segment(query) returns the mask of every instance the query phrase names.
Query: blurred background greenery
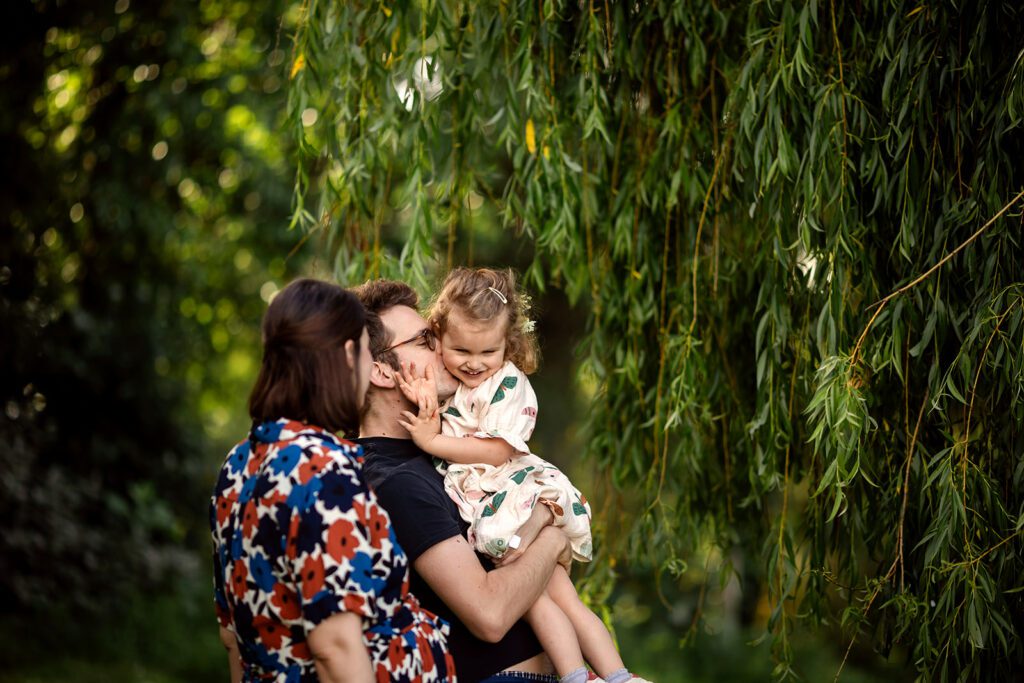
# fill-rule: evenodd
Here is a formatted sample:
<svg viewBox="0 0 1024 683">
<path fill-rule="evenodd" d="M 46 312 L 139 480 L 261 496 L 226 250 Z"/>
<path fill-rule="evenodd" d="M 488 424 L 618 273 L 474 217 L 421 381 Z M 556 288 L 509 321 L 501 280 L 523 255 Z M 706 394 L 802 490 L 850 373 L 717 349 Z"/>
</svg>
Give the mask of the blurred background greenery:
<svg viewBox="0 0 1024 683">
<path fill-rule="evenodd" d="M 0 540 L 0 681 L 213 681 L 227 678 L 211 603 L 206 508 L 213 475 L 226 449 L 247 429 L 245 401 L 259 359 L 258 323 L 267 300 L 293 276 L 327 273 L 323 245 L 287 229 L 294 181 L 291 136 L 281 133 L 297 8 L 283 2 L 130 0 L 108 2 L 41 0 L 8 4 L 0 69 L 4 188 L 0 195 L 0 305 L 2 517 L 5 529 Z M 768 614 L 761 587 L 738 579 L 710 593 L 697 566 L 676 582 L 620 567 L 618 585 L 603 599 L 627 660 L 636 671 L 658 681 L 767 680 L 773 667 L 766 644 L 756 644 Z M 586 317 L 555 290 L 537 302 L 545 363 L 536 383 L 544 413 L 535 449 L 574 472 L 583 489 L 600 475 L 574 460 L 581 446 L 576 428 L 587 407 L 576 386 L 573 349 Z M 833 677 L 848 641 L 825 628 L 797 643 L 798 672 L 810 681 Z M 480 215 L 476 232 L 477 261 L 527 267 L 533 247 L 501 231 L 494 216 Z M 868 650 L 854 649 L 843 676 L 846 681 L 901 680 L 907 676 L 896 651 L 887 664 Z"/>
</svg>

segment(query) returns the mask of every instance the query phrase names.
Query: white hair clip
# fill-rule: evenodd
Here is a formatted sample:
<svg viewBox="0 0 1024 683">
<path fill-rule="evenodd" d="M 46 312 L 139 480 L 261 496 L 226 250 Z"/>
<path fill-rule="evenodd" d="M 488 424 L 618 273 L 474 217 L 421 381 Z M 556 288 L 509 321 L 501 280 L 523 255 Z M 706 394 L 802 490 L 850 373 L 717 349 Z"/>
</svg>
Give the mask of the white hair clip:
<svg viewBox="0 0 1024 683">
<path fill-rule="evenodd" d="M 497 289 L 493 287 L 488 287 L 487 289 L 495 294 L 500 300 L 504 304 L 508 303 L 507 297 Z"/>
</svg>

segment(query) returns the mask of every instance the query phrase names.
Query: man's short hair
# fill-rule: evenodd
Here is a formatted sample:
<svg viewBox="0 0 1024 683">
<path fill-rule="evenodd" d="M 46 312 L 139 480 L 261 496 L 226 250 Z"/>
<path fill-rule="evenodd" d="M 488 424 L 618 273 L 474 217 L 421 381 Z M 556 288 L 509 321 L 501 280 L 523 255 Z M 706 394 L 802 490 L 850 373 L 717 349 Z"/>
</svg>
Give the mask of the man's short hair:
<svg viewBox="0 0 1024 683">
<path fill-rule="evenodd" d="M 405 283 L 392 280 L 379 279 L 367 281 L 351 290 L 361 302 L 367 313 L 366 326 L 368 332 L 370 352 L 375 361 L 386 363 L 394 369 L 399 370 L 399 361 L 397 355 L 393 350 L 385 351 L 394 341 L 393 334 L 385 328 L 380 318 L 381 314 L 396 306 L 406 306 L 417 311 L 419 303 L 419 297 L 415 290 Z"/>
</svg>

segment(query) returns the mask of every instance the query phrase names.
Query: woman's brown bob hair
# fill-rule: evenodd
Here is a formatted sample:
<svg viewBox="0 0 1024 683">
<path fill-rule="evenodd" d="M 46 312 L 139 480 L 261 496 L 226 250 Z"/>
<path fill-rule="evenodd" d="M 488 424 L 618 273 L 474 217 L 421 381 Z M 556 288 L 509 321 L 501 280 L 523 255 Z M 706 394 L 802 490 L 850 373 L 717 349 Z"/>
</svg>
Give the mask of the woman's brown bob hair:
<svg viewBox="0 0 1024 683">
<path fill-rule="evenodd" d="M 262 324 L 263 357 L 258 377 L 249 398 L 249 412 L 255 424 L 285 418 L 302 421 L 336 432 L 357 432 L 360 406 L 356 392 L 358 363 L 351 369 L 346 361 L 345 342 L 354 340 L 356 356 L 366 350 L 360 348 L 360 338 L 366 322 L 365 310 L 355 295 L 337 285 L 312 279 L 299 279 L 291 283 L 276 295 L 265 313 Z"/>
</svg>

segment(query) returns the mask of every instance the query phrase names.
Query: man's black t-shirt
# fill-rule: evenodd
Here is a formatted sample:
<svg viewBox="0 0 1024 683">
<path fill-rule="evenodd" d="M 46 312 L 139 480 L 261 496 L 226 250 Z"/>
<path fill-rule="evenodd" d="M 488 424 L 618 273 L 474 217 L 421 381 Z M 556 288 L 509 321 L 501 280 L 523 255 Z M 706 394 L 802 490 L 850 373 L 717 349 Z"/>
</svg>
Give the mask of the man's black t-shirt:
<svg viewBox="0 0 1024 683">
<path fill-rule="evenodd" d="M 420 555 L 433 546 L 456 535 L 464 535 L 468 525 L 461 518 L 456 507 L 444 490 L 442 475 L 435 470 L 430 457 L 410 440 L 379 437 L 356 439 L 364 448 L 364 476 L 375 492 L 379 501 L 388 512 L 399 543 L 404 550 L 412 567 Z M 414 569 L 411 573 L 411 591 L 427 609 L 442 617 L 452 625 L 448 643 L 456 665 L 456 673 L 461 683 L 473 683 L 541 653 L 542 649 L 532 630 L 521 618 L 499 643 L 488 643 L 473 636 Z M 487 556 L 477 553 L 481 565 L 489 572 L 495 566 Z"/>
</svg>

